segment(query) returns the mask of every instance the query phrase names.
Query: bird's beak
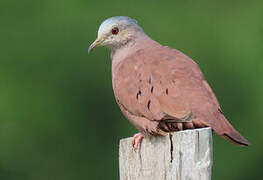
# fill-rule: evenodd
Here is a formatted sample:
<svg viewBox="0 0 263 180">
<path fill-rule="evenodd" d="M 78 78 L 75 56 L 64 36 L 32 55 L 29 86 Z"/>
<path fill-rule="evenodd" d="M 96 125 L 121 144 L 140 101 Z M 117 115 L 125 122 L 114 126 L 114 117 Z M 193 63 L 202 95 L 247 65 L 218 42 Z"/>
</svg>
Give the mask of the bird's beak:
<svg viewBox="0 0 263 180">
<path fill-rule="evenodd" d="M 105 39 L 101 38 L 97 38 L 89 47 L 88 49 L 88 53 L 90 53 L 95 47 L 100 45 L 103 41 Z"/>
</svg>

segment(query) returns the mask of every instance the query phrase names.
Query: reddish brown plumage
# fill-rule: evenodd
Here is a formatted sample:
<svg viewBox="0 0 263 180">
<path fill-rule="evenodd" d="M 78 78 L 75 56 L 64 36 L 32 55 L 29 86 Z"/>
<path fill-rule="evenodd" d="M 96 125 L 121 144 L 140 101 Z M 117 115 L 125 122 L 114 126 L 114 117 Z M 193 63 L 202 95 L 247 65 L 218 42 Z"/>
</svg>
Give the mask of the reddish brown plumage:
<svg viewBox="0 0 263 180">
<path fill-rule="evenodd" d="M 179 130 L 206 127 L 210 127 L 219 135 L 235 144 L 244 145 L 249 145 L 248 141 L 239 134 L 230 124 L 223 115 L 217 99 L 204 77 L 197 64 L 191 59 L 177 50 L 162 46 L 154 41 L 147 37 L 143 37 L 136 42 L 134 46 L 129 49 L 129 53 L 124 54 L 120 51 L 128 50 L 124 48 L 112 55 L 113 63 L 112 71 L 113 75 L 113 86 L 116 99 L 122 111 L 132 124 L 138 128 L 140 132 L 147 136 L 154 135 L 163 135 L 168 132 Z"/>
</svg>

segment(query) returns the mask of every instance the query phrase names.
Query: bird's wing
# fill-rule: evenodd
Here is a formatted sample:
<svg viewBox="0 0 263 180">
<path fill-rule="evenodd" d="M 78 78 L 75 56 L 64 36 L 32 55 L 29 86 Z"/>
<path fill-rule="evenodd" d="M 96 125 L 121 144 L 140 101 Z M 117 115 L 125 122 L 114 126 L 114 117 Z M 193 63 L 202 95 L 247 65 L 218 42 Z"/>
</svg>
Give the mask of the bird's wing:
<svg viewBox="0 0 263 180">
<path fill-rule="evenodd" d="M 174 120 L 177 122 L 186 122 L 192 120 L 192 111 L 191 104 L 186 94 L 188 90 L 191 94 L 193 90 L 199 90 L 203 80 L 203 76 L 200 70 L 196 64 L 181 52 L 165 47 L 153 49 L 151 54 L 145 50 L 141 50 L 130 56 L 121 62 L 118 66 L 113 82 L 116 98 L 123 107 L 131 113 L 137 116 L 145 117 L 151 120 Z"/>
<path fill-rule="evenodd" d="M 137 117 L 142 117 L 151 120 L 167 120 L 164 122 L 185 122 L 192 121 L 194 127 L 211 127 L 216 133 L 234 143 L 242 145 L 249 145 L 248 141 L 239 134 L 231 125 L 224 116 L 221 110 L 218 102 L 212 90 L 204 78 L 202 73 L 197 64 L 184 54 L 176 50 L 166 47 L 160 47 L 148 50 L 141 50 L 120 62 L 117 67 L 117 71 L 113 79 L 113 84 L 115 95 L 119 105 L 131 114 Z"/>
</svg>

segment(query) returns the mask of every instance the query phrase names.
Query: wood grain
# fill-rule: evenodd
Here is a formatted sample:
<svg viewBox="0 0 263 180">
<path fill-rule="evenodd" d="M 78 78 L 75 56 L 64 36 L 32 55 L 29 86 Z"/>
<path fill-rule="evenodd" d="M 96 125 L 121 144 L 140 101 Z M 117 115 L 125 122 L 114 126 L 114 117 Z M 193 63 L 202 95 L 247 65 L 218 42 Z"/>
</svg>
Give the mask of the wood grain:
<svg viewBox="0 0 263 180">
<path fill-rule="evenodd" d="M 120 140 L 119 154 L 120 180 L 211 180 L 212 158 L 212 134 L 210 128 L 201 128 L 203 129 L 186 130 L 172 133 L 163 137 L 153 137 L 150 139 L 144 139 L 136 153 L 131 146 L 132 138 L 128 138 Z"/>
</svg>

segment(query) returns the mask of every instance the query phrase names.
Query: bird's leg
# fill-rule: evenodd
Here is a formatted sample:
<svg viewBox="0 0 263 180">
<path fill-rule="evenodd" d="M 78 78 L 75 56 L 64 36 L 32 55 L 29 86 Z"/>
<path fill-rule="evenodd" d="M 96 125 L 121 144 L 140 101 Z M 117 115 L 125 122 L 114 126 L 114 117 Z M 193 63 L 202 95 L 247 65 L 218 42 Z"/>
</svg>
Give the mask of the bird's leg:
<svg viewBox="0 0 263 180">
<path fill-rule="evenodd" d="M 138 133 L 134 134 L 132 142 L 133 149 L 136 151 L 138 148 L 144 137 L 141 133 Z"/>
</svg>

